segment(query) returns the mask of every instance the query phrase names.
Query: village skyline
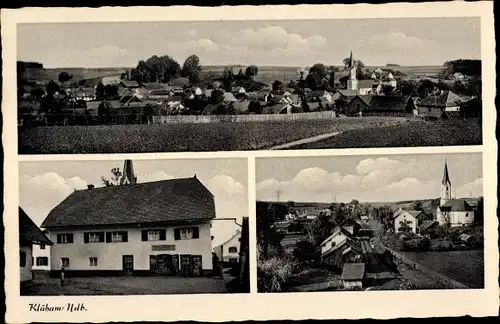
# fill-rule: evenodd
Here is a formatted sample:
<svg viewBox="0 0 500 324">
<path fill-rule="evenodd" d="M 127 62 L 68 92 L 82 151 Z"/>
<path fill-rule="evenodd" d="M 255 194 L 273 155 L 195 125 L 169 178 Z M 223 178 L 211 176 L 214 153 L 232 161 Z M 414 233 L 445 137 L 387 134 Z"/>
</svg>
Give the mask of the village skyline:
<svg viewBox="0 0 500 324">
<path fill-rule="evenodd" d="M 25 24 L 18 25 L 18 60 L 40 62 L 47 68 L 91 68 L 136 67 L 138 60 L 144 60 L 152 55 L 168 55 L 181 63 L 190 55 L 194 54 L 200 57 L 201 66 L 244 65 L 255 64 L 259 66 L 280 67 L 309 66 L 319 61 L 327 65 L 343 66 L 342 61 L 352 49 L 357 60 L 361 60 L 366 66 L 384 66 L 388 64 L 397 64 L 403 66 L 441 66 L 444 62 L 455 59 L 481 59 L 479 18 L 461 18 L 362 19 L 330 20 L 270 21 L 220 21 L 164 22 L 75 23 Z M 136 40 L 131 45 L 130 39 Z"/>
<path fill-rule="evenodd" d="M 112 177 L 111 168 L 119 168 L 122 172 L 124 160 L 106 160 L 103 161 L 23 162 L 19 164 L 19 187 L 20 192 L 19 201 L 20 205 L 30 216 L 37 226 L 40 226 L 50 211 L 67 197 L 75 190 L 86 190 L 88 185 L 93 185 L 97 188 L 104 187 L 101 177 L 108 179 Z M 182 178 L 190 178 L 196 176 L 209 191 L 215 196 L 216 218 L 236 218 L 240 225 L 242 218 L 248 215 L 247 178 L 247 163 L 245 159 L 203 159 L 201 160 L 133 160 L 134 173 L 136 174 L 138 183 L 143 183 Z M 213 244 L 215 246 L 230 238 L 240 227 L 230 221 L 215 221 L 212 229 L 214 237 Z"/>
<path fill-rule="evenodd" d="M 256 159 L 256 199 L 262 201 L 290 201 L 306 203 L 324 203 L 341 202 L 348 203 L 353 200 L 365 203 L 383 203 L 432 199 L 438 198 L 440 194 L 440 185 L 443 174 L 444 163 L 447 162 L 452 184 L 452 196 L 457 198 L 478 197 L 483 195 L 482 159 L 480 154 L 472 153 L 466 154 L 440 154 L 380 156 L 303 157 L 282 159 L 264 158 Z"/>
</svg>

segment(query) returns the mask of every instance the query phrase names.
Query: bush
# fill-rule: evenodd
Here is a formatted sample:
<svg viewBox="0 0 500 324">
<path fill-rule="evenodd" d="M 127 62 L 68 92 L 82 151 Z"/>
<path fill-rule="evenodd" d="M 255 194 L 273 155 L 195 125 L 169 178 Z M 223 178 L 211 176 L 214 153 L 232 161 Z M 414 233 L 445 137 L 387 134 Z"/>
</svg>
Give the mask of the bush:
<svg viewBox="0 0 500 324">
<path fill-rule="evenodd" d="M 271 258 L 263 260 L 259 260 L 257 269 L 258 283 L 258 292 L 275 292 L 286 291 L 287 285 L 289 281 L 295 266 L 293 262 L 288 259 L 276 257 Z"/>
</svg>

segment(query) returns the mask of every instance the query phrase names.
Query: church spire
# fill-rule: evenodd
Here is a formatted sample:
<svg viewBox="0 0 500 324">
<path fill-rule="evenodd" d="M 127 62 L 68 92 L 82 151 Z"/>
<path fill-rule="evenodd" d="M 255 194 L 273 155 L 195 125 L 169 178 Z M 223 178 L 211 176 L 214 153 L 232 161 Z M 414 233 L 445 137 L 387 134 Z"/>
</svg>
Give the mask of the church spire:
<svg viewBox="0 0 500 324">
<path fill-rule="evenodd" d="M 442 185 L 451 185 L 451 182 L 449 176 L 447 164 L 447 160 L 445 158 L 445 163 L 444 172 L 443 176 Z"/>
<path fill-rule="evenodd" d="M 352 49 L 350 53 L 349 64 L 349 69 L 352 69 L 354 66 L 354 62 L 353 58 Z"/>
<path fill-rule="evenodd" d="M 125 160 L 123 170 L 123 174 L 121 179 L 120 184 L 136 184 L 137 180 L 137 178 L 134 173 L 133 165 L 131 160 Z"/>
</svg>

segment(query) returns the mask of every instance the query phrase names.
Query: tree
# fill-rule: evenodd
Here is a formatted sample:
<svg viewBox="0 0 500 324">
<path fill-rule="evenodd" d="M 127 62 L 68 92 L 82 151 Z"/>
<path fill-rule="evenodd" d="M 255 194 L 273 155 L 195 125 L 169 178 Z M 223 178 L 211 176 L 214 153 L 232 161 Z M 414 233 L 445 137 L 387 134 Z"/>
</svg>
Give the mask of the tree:
<svg viewBox="0 0 500 324">
<path fill-rule="evenodd" d="M 30 94 L 34 100 L 39 100 L 45 93 L 46 92 L 42 89 L 38 87 L 31 90 Z"/>
<path fill-rule="evenodd" d="M 216 89 L 212 91 L 211 95 L 210 100 L 212 103 L 213 104 L 222 104 L 224 99 L 224 93 L 223 91 L 219 89 Z"/>
<path fill-rule="evenodd" d="M 384 94 L 384 95 L 388 96 L 392 95 L 394 91 L 394 87 L 392 85 L 388 84 L 383 84 L 382 87 L 382 91 Z"/>
<path fill-rule="evenodd" d="M 115 97 L 118 93 L 118 88 L 116 85 L 108 84 L 103 88 L 104 92 L 105 98 L 110 98 Z"/>
<path fill-rule="evenodd" d="M 242 69 L 239 69 L 238 75 L 237 75 L 239 80 L 241 80 L 245 75 Z"/>
<path fill-rule="evenodd" d="M 272 90 L 275 91 L 282 91 L 284 87 L 283 81 L 282 83 L 280 80 L 275 80 L 272 85 Z"/>
<path fill-rule="evenodd" d="M 183 65 L 182 70 L 182 74 L 183 76 L 188 78 L 191 84 L 196 84 L 200 82 L 200 74 L 202 70 L 198 56 L 194 55 L 192 55 L 187 58 L 186 59 Z"/>
<path fill-rule="evenodd" d="M 329 85 L 332 91 L 333 90 L 335 89 L 335 72 L 334 70 L 330 70 L 329 75 Z"/>
<path fill-rule="evenodd" d="M 147 82 L 168 82 L 172 79 L 181 75 L 181 68 L 178 62 L 172 58 L 166 55 L 159 57 L 156 54 L 144 61 L 144 60 L 139 61 L 136 68 L 131 70 L 131 79 L 136 81 L 141 84 Z"/>
<path fill-rule="evenodd" d="M 96 87 L 96 96 L 98 100 L 101 100 L 105 98 L 105 93 L 104 86 L 102 82 L 99 82 Z"/>
<path fill-rule="evenodd" d="M 422 211 L 423 211 L 423 206 L 421 201 L 415 201 L 412 206 L 413 210 Z"/>
<path fill-rule="evenodd" d="M 123 175 L 119 168 L 114 168 L 110 170 L 112 175 L 110 179 L 107 179 L 103 176 L 101 177 L 103 184 L 107 187 L 117 186 L 120 185 L 121 179 Z"/>
<path fill-rule="evenodd" d="M 255 65 L 251 65 L 247 67 L 245 71 L 245 75 L 249 77 L 252 77 L 258 74 L 258 67 Z"/>
<path fill-rule="evenodd" d="M 316 63 L 309 69 L 309 73 L 315 73 L 321 79 L 323 79 L 326 75 L 327 73 L 325 65 L 321 63 Z"/>
<path fill-rule="evenodd" d="M 360 70 L 364 68 L 365 66 L 363 62 L 359 60 L 354 60 L 354 64 L 358 70 Z M 343 63 L 345 68 L 345 70 L 349 70 L 350 58 L 348 58 L 348 57 L 343 59 Z"/>
<path fill-rule="evenodd" d="M 231 91 L 232 85 L 232 84 L 234 81 L 234 76 L 233 69 L 230 67 L 225 67 L 223 71 L 223 87 L 225 91 Z"/>
<path fill-rule="evenodd" d="M 312 90 L 319 90 L 321 86 L 322 82 L 321 84 L 322 78 L 315 72 L 310 72 L 307 76 L 305 80 L 305 83 L 306 87 Z"/>
<path fill-rule="evenodd" d="M 275 209 L 273 205 L 265 202 L 258 201 L 256 208 L 256 219 L 257 235 L 257 239 L 262 250 L 262 255 L 264 258 L 268 256 L 269 247 L 280 248 L 283 235 L 277 232 L 274 224 L 276 220 L 281 218 L 285 216 L 284 210 Z"/>
<path fill-rule="evenodd" d="M 306 238 L 301 240 L 296 243 L 296 247 L 293 251 L 293 256 L 304 266 L 312 263 L 316 263 L 319 259 L 319 251 L 315 247 L 314 242 L 312 242 Z"/>
<path fill-rule="evenodd" d="M 73 78 L 73 76 L 68 74 L 68 73 L 63 71 L 63 72 L 60 73 L 58 78 L 59 82 L 61 82 L 62 84 L 66 84 L 65 83 Z"/>
<path fill-rule="evenodd" d="M 60 88 L 58 84 L 52 80 L 51 79 L 47 85 L 47 93 L 52 96 L 53 95 L 58 91 L 60 90 Z"/>
<path fill-rule="evenodd" d="M 428 96 L 433 92 L 436 87 L 436 84 L 433 82 L 427 79 L 425 79 L 421 81 L 417 89 L 418 96 L 421 98 L 424 98 Z"/>
</svg>

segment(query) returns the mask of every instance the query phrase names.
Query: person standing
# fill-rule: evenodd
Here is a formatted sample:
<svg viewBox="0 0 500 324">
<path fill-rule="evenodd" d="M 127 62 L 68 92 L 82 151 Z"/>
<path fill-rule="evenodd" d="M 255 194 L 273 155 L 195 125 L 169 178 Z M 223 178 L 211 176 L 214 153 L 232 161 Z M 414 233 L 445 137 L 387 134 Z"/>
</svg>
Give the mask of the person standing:
<svg viewBox="0 0 500 324">
<path fill-rule="evenodd" d="M 65 266 L 61 267 L 60 278 L 61 287 L 65 286 L 64 285 L 65 276 L 64 269 L 65 271 L 64 267 Z"/>
</svg>

